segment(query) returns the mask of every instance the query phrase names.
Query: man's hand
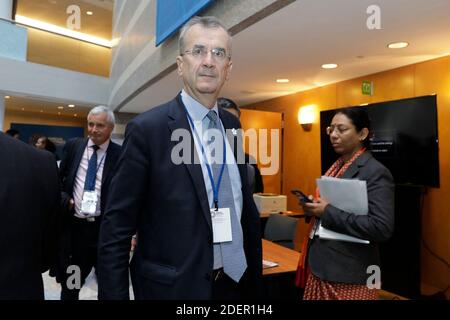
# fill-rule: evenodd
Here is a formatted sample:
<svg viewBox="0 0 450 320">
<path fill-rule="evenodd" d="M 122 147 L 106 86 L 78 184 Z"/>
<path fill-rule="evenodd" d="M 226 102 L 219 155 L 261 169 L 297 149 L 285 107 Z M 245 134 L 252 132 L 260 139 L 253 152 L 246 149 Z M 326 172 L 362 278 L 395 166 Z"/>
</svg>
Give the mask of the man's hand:
<svg viewBox="0 0 450 320">
<path fill-rule="evenodd" d="M 72 210 L 74 207 L 74 201 L 75 200 L 71 199 L 69 201 L 69 210 Z"/>
</svg>

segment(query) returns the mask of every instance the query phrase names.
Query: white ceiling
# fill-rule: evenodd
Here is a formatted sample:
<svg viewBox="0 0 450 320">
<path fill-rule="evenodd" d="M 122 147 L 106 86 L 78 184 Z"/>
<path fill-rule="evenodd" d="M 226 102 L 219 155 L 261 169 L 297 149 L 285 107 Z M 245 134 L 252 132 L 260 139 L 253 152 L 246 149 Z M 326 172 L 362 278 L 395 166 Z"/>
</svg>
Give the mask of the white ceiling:
<svg viewBox="0 0 450 320">
<path fill-rule="evenodd" d="M 221 95 L 233 99 L 241 105 L 248 104 L 349 79 L 431 59 L 450 54 L 450 0 L 298 0 L 239 33 L 233 37 L 233 69 L 230 81 L 224 86 Z M 142 92 L 119 111 L 126 112 L 141 112 L 170 99 L 180 90 L 181 84 L 175 71 Z M 365 12 L 369 5 L 377 4 L 381 10 L 381 30 L 369 30 L 365 24 L 370 15 Z M 389 42 L 406 41 L 411 45 L 405 49 L 391 50 L 386 47 Z M 322 63 L 337 63 L 340 68 L 329 70 L 321 69 Z M 278 78 L 290 78 L 289 84 L 278 84 L 274 81 Z"/>
</svg>

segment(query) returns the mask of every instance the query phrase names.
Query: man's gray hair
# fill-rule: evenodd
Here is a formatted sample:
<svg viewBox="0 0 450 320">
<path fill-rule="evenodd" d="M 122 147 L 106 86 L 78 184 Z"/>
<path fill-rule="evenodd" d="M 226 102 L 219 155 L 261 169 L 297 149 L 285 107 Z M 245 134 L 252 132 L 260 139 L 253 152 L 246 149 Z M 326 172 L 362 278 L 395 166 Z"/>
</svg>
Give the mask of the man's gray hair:
<svg viewBox="0 0 450 320">
<path fill-rule="evenodd" d="M 113 111 L 107 107 L 102 105 L 99 105 L 90 110 L 88 117 L 92 115 L 98 115 L 102 113 L 106 113 L 107 115 L 107 123 L 112 124 L 110 125 L 115 125 L 115 117 Z"/>
<path fill-rule="evenodd" d="M 195 25 L 199 25 L 205 28 L 216 29 L 221 28 L 228 33 L 229 39 L 230 51 L 231 49 L 231 35 L 227 29 L 220 20 L 213 16 L 207 16 L 203 17 L 195 16 L 186 23 L 182 28 L 180 32 L 178 43 L 180 52 L 180 54 L 183 54 L 185 50 L 185 46 L 184 39 L 187 32 L 191 27 Z M 231 55 L 231 52 L 227 54 Z"/>
</svg>

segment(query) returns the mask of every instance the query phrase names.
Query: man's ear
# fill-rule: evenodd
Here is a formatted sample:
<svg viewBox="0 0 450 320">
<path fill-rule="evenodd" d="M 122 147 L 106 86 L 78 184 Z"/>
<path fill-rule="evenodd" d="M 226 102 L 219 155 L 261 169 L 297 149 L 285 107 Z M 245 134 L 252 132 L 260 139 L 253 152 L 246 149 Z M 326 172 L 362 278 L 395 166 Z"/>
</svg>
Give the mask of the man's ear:
<svg viewBox="0 0 450 320">
<path fill-rule="evenodd" d="M 176 60 L 177 66 L 177 72 L 179 76 L 182 76 L 182 72 L 183 58 L 182 56 L 177 56 Z"/>
<path fill-rule="evenodd" d="M 226 76 L 225 80 L 227 81 L 229 80 L 232 68 L 232 62 L 231 59 L 228 63 L 227 69 Z"/>
</svg>

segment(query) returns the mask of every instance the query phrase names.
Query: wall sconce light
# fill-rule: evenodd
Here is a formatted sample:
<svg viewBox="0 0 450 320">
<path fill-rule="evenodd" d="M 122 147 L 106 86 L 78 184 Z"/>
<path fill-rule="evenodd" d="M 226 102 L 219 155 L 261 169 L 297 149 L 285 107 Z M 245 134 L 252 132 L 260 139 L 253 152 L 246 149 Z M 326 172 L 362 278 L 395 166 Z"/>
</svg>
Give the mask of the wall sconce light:
<svg viewBox="0 0 450 320">
<path fill-rule="evenodd" d="M 314 122 L 315 118 L 315 105 L 309 105 L 300 108 L 298 114 L 298 120 L 305 132 L 306 131 L 310 131 L 312 127 L 312 123 Z"/>
</svg>

